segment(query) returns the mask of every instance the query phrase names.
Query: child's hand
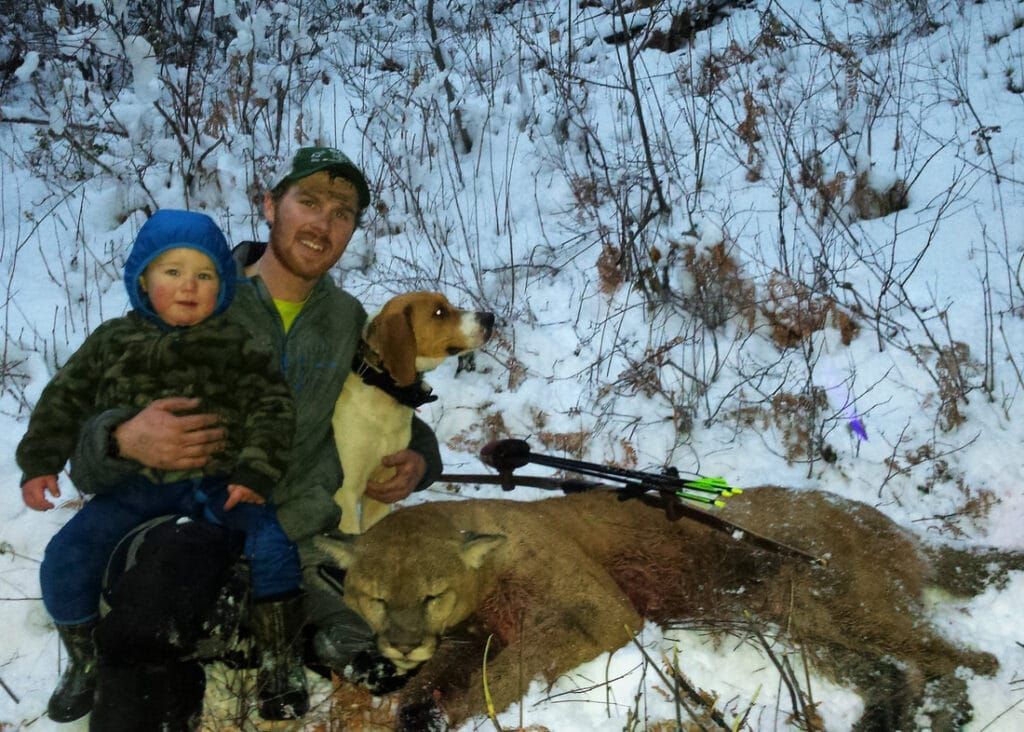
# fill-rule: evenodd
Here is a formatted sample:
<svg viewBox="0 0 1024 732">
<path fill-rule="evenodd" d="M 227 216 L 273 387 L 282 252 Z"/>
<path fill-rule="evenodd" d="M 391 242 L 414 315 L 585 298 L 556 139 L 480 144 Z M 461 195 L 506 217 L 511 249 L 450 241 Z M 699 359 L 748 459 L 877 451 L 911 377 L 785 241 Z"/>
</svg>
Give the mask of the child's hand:
<svg viewBox="0 0 1024 732">
<path fill-rule="evenodd" d="M 227 486 L 228 498 L 223 507 L 225 511 L 229 511 L 239 503 L 265 504 L 265 499 L 254 491 L 243 485 L 237 484 L 230 484 Z"/>
<path fill-rule="evenodd" d="M 54 508 L 54 504 L 45 497 L 47 492 L 56 499 L 60 494 L 57 475 L 50 474 L 35 477 L 25 482 L 22 486 L 22 494 L 25 505 L 34 510 L 43 511 Z"/>
</svg>

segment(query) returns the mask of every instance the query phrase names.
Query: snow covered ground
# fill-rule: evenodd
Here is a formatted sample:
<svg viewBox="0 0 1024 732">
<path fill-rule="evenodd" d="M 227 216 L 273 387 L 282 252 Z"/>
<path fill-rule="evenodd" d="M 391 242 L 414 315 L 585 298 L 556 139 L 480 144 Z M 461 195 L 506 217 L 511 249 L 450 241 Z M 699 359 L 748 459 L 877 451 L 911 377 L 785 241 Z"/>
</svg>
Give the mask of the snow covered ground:
<svg viewBox="0 0 1024 732">
<path fill-rule="evenodd" d="M 0 401 L 0 625 L 0 729 L 54 729 L 42 713 L 58 672 L 58 639 L 39 599 L 38 564 L 50 535 L 72 515 L 79 497 L 65 478 L 63 506 L 44 514 L 21 504 L 14 451 L 35 400 L 58 366 L 97 324 L 126 310 L 120 266 L 148 208 L 188 206 L 211 213 L 235 242 L 263 232 L 252 197 L 281 152 L 311 141 L 340 146 L 362 162 L 379 200 L 335 275 L 371 309 L 395 291 L 426 287 L 444 290 L 453 301 L 499 313 L 499 335 L 468 374 L 444 366 L 429 379 L 441 399 L 420 412 L 439 435 L 448 472 L 480 472 L 475 450 L 490 438 L 528 438 L 535 451 L 652 469 L 669 464 L 750 486 L 767 483 L 826 489 L 876 506 L 927 541 L 1023 549 L 1024 335 L 1024 4 L 1017 2 L 755 2 L 719 17 L 671 52 L 662 51 L 690 4 L 594 2 L 369 2 L 332 14 L 251 0 L 189 6 L 147 36 L 128 2 L 113 16 L 98 2 L 40 12 L 3 61 L 22 53 L 0 88 L 0 277 L 5 336 Z M 522 703 L 499 716 L 500 725 L 569 730 L 636 729 L 677 718 L 671 695 L 635 645 L 584 665 L 550 689 L 536 683 Z M 1014 573 L 1007 585 L 970 599 L 935 598 L 929 617 L 956 642 L 996 654 L 1002 667 L 993 678 L 969 678 L 974 731 L 1024 729 L 1024 574 Z M 746 714 L 751 730 L 789 729 L 790 697 L 771 661 L 750 642 L 648 626 L 638 640 L 653 660 L 672 659 L 695 686 L 713 692 L 728 721 Z M 808 684 L 828 730 L 850 729 L 863 706 L 854 692 L 812 673 Z M 175 53 L 174 34 L 199 22 L 211 55 Z M 415 500 L 494 496 L 501 490 L 438 485 Z M 437 30 L 442 69 L 431 45 L 431 21 Z M 535 499 L 543 493 L 520 488 L 512 498 Z"/>
</svg>

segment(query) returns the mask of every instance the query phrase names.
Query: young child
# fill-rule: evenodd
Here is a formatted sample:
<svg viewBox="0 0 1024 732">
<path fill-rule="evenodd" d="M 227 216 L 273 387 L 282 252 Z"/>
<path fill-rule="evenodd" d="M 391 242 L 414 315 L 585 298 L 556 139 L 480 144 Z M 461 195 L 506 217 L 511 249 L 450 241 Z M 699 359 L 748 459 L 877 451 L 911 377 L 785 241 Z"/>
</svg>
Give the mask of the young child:
<svg viewBox="0 0 1024 732">
<path fill-rule="evenodd" d="M 185 211 L 160 210 L 141 227 L 125 266 L 124 280 L 134 310 L 126 315 L 100 324 L 43 390 L 17 452 L 24 504 L 38 511 L 54 507 L 45 495 L 60 496 L 57 475 L 72 454 L 82 425 L 95 414 L 113 408 L 139 409 L 163 397 L 198 397 L 201 412 L 218 414 L 226 431 L 225 449 L 195 471 L 158 471 L 140 466 L 125 483 L 88 501 L 48 543 L 40 571 L 43 600 L 68 651 L 70 662 L 49 702 L 49 718 L 63 722 L 83 717 L 91 708 L 96 653 L 92 642 L 105 564 L 120 539 L 138 524 L 161 515 L 181 513 L 246 532 L 245 555 L 251 563 L 254 635 L 261 652 L 261 712 L 273 719 L 303 715 L 308 707 L 303 668 L 286 634 L 297 632 L 294 622 L 282 621 L 283 614 L 296 617 L 302 573 L 297 549 L 283 532 L 272 505 L 274 487 L 286 466 L 294 427 L 292 395 L 271 354 L 256 349 L 246 330 L 222 316 L 235 294 L 236 267 L 222 233 L 209 216 Z"/>
</svg>

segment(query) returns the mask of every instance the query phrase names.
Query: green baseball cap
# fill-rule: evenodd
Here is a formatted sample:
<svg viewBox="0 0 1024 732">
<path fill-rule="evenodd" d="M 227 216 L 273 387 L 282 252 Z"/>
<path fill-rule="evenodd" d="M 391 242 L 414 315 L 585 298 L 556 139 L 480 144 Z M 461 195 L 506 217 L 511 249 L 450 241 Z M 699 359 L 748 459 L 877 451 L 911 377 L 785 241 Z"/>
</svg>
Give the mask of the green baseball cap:
<svg viewBox="0 0 1024 732">
<path fill-rule="evenodd" d="M 358 194 L 360 207 L 364 209 L 369 206 L 371 199 L 369 188 L 363 174 L 347 156 L 336 148 L 324 147 L 302 147 L 297 151 L 292 159 L 278 174 L 277 182 L 271 187 L 274 191 L 289 186 L 297 181 L 323 170 L 330 170 L 352 183 Z"/>
</svg>

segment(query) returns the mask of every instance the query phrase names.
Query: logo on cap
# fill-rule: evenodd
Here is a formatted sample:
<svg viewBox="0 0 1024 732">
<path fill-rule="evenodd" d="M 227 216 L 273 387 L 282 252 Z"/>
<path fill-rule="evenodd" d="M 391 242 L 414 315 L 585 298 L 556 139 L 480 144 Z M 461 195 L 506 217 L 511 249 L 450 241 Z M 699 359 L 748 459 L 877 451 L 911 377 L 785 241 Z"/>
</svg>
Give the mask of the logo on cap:
<svg viewBox="0 0 1024 732">
<path fill-rule="evenodd" d="M 309 159 L 311 163 L 324 162 L 332 162 L 349 163 L 348 159 L 338 151 L 329 148 L 325 148 L 314 152 L 311 154 Z"/>
</svg>

